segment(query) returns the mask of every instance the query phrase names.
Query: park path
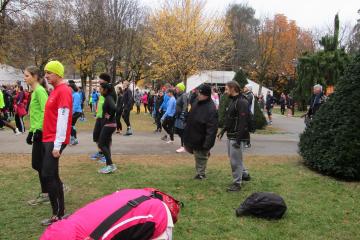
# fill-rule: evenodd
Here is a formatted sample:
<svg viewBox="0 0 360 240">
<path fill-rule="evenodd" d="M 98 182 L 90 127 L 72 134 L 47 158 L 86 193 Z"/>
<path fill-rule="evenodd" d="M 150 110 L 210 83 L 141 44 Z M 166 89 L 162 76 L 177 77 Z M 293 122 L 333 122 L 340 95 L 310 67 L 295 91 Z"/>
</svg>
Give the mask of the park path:
<svg viewBox="0 0 360 240">
<path fill-rule="evenodd" d="M 251 136 L 252 148 L 244 150 L 247 154 L 270 155 L 296 155 L 298 147 L 299 135 L 304 129 L 304 124 L 302 119 L 298 118 L 289 118 L 279 115 L 274 115 L 273 126 L 281 130 L 281 134 L 272 134 L 268 135 L 254 134 Z M 174 154 L 180 143 L 177 137 L 174 145 L 169 145 L 160 140 L 161 135 L 147 132 L 136 132 L 136 128 L 133 136 L 127 137 L 114 134 L 112 149 L 113 154 L 124 154 L 128 155 L 137 154 L 152 154 L 157 155 L 170 154 Z M 0 153 L 31 153 L 31 147 L 25 143 L 26 135 L 15 136 L 10 130 L 4 130 L 0 132 Z M 80 144 L 76 146 L 68 146 L 65 152 L 67 154 L 89 154 L 96 151 L 96 147 L 92 140 L 92 133 L 89 131 L 79 131 L 78 136 Z M 226 154 L 226 143 L 225 139 L 221 141 L 217 141 L 215 146 L 212 151 L 212 154 Z"/>
</svg>

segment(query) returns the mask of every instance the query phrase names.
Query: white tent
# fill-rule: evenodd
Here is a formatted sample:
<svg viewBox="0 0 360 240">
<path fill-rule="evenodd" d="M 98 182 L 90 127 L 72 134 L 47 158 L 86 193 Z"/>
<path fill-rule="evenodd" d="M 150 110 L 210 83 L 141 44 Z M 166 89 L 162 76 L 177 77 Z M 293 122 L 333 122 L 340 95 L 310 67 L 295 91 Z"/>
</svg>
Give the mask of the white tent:
<svg viewBox="0 0 360 240">
<path fill-rule="evenodd" d="M 6 85 L 11 84 L 11 85 L 15 84 L 19 81 L 21 81 L 22 84 L 24 84 L 23 78 L 24 78 L 23 72 L 19 69 L 17 69 L 8 65 L 2 64 L 0 64 L 0 85 Z"/>
<path fill-rule="evenodd" d="M 218 85 L 224 85 L 228 82 L 234 79 L 235 73 L 234 71 L 203 71 L 199 73 L 194 75 L 193 75 L 187 79 L 187 85 L 186 92 L 190 92 L 192 90 L 196 88 L 203 83 L 206 83 Z M 248 78 L 248 83 L 252 86 L 252 90 L 255 95 L 257 95 L 259 90 L 259 84 L 249 79 Z M 264 96 L 266 96 L 268 90 L 269 91 L 273 94 L 273 91 L 263 86 L 261 91 Z"/>
</svg>

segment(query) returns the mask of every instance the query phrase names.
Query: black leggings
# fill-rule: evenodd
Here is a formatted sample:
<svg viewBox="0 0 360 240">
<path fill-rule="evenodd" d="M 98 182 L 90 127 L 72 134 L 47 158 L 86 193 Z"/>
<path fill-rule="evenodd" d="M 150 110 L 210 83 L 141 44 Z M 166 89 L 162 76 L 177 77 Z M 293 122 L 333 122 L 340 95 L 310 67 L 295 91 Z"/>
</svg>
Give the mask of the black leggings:
<svg viewBox="0 0 360 240">
<path fill-rule="evenodd" d="M 122 111 L 118 112 L 116 114 L 116 123 L 117 127 L 116 127 L 118 131 L 122 131 L 122 125 L 121 121 Z"/>
<path fill-rule="evenodd" d="M 41 173 L 43 158 L 43 145 L 40 138 L 39 141 L 34 141 L 32 145 L 32 168 L 38 172 L 39 179 L 42 193 L 47 193 L 46 187 L 46 183 L 45 179 L 42 175 Z"/>
<path fill-rule="evenodd" d="M 170 136 L 170 140 L 173 141 L 174 141 L 174 128 L 175 118 L 173 117 L 166 117 L 163 122 L 162 126 L 165 130 Z"/>
<path fill-rule="evenodd" d="M 41 174 L 44 179 L 46 189 L 48 193 L 52 208 L 52 213 L 58 217 L 63 217 L 65 209 L 64 199 L 63 184 L 59 176 L 59 158 L 54 158 L 52 153 L 54 146 L 54 142 L 44 142 L 43 145 L 43 162 Z M 62 152 L 67 145 L 62 145 L 60 152 Z"/>
<path fill-rule="evenodd" d="M 16 113 L 15 118 L 16 126 L 20 132 L 23 132 L 21 133 L 25 132 L 25 127 L 23 119 L 23 117 L 21 117 L 17 114 Z"/>
<path fill-rule="evenodd" d="M 73 112 L 72 119 L 72 123 L 71 136 L 75 138 L 77 138 L 77 132 L 75 127 L 77 120 L 81 117 L 82 113 L 80 112 L 75 112 L 74 114 Z"/>
<path fill-rule="evenodd" d="M 181 146 L 184 147 L 184 129 L 182 129 L 176 128 L 176 131 L 179 136 L 181 140 Z"/>
<path fill-rule="evenodd" d="M 157 126 L 157 130 L 161 131 L 162 127 L 161 122 L 162 113 L 157 112 L 155 117 L 155 121 Z"/>
<path fill-rule="evenodd" d="M 98 146 L 101 150 L 106 160 L 106 165 L 112 165 L 113 163 L 111 157 L 111 149 L 112 135 L 114 132 L 116 128 L 115 127 L 105 126 L 104 126 L 101 131 L 98 142 Z"/>
<path fill-rule="evenodd" d="M 124 110 L 123 114 L 122 115 L 123 118 L 125 123 L 129 129 L 130 125 L 131 127 L 130 120 L 130 110 Z"/>
</svg>

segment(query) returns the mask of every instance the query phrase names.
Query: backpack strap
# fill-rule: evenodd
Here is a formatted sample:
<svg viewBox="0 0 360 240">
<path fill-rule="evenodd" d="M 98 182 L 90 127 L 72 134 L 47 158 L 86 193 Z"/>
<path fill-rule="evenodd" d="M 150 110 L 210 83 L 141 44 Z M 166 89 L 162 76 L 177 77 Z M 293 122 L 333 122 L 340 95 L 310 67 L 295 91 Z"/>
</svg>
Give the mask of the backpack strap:
<svg viewBox="0 0 360 240">
<path fill-rule="evenodd" d="M 113 213 L 102 222 L 90 235 L 90 239 L 92 239 L 96 240 L 100 239 L 107 230 L 118 220 L 129 212 L 134 208 L 135 208 L 142 203 L 150 199 L 152 197 L 143 195 L 135 199 L 129 201 L 123 206 Z"/>
</svg>

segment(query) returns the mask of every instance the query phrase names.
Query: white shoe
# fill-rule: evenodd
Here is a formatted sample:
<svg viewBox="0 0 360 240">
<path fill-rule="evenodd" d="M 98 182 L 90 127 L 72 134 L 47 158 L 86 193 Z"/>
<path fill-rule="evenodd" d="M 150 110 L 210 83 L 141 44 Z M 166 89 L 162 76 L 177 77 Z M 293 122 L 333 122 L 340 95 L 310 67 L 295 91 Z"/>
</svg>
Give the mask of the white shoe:
<svg viewBox="0 0 360 240">
<path fill-rule="evenodd" d="M 169 140 L 171 141 L 167 141 L 166 144 L 173 144 L 175 142 L 173 141 Z"/>
<path fill-rule="evenodd" d="M 181 147 L 175 151 L 178 153 L 182 153 L 186 152 L 184 147 Z"/>
<path fill-rule="evenodd" d="M 15 130 L 15 135 L 19 135 L 22 134 L 17 127 Z"/>
</svg>

